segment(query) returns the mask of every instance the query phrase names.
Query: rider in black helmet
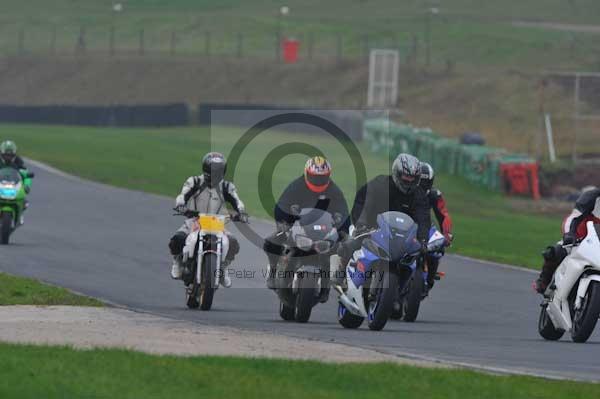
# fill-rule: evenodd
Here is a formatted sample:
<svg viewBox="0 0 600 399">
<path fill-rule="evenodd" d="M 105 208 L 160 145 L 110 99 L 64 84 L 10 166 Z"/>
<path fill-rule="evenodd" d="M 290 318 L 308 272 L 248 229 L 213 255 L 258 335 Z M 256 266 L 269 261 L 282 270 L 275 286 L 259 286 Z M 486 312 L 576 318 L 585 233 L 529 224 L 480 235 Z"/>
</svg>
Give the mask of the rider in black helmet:
<svg viewBox="0 0 600 399">
<path fill-rule="evenodd" d="M 421 163 L 417 158 L 409 154 L 401 153 L 393 162 L 391 175 L 379 175 L 370 181 L 358 190 L 351 213 L 352 220 L 355 226 L 354 237 L 364 231 L 377 226 L 377 215 L 389 211 L 399 211 L 411 216 L 418 225 L 417 238 L 421 244 L 423 254 L 425 254 L 431 224 L 430 203 L 425 190 L 419 185 L 421 177 Z M 340 248 L 339 252 L 343 264 L 360 245 L 360 240 L 347 240 Z"/>
<path fill-rule="evenodd" d="M 238 194 L 236 188 L 232 182 L 224 180 L 226 165 L 225 157 L 219 152 L 209 152 L 202 158 L 202 174 L 190 177 L 185 181 L 180 194 L 176 197 L 175 208 L 181 212 L 188 210 L 204 213 L 215 214 L 224 213 L 226 209 L 225 202 L 229 203 L 237 213 L 240 221 L 247 222 L 248 216 L 245 211 L 245 207 Z M 169 247 L 174 259 L 171 272 L 172 279 L 181 279 L 183 270 L 182 253 L 186 239 L 193 229 L 197 218 L 191 218 L 186 221 L 170 240 Z M 222 267 L 227 267 L 239 251 L 239 244 L 233 235 L 227 232 L 227 249 Z M 223 270 L 220 272 L 221 284 L 227 287 L 231 286 L 231 280 Z"/>
</svg>

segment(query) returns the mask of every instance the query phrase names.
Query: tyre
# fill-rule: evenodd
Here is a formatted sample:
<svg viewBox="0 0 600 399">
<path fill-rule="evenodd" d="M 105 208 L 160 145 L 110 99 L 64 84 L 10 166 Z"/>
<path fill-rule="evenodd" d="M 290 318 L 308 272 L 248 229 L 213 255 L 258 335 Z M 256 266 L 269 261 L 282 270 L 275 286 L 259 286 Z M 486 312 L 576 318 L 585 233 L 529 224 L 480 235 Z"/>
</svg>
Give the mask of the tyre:
<svg viewBox="0 0 600 399">
<path fill-rule="evenodd" d="M 393 308 L 392 312 L 390 316 L 390 319 L 394 320 L 398 320 L 402 319 L 403 315 L 403 303 L 398 299 L 394 301 Z"/>
<path fill-rule="evenodd" d="M 541 309 L 538 321 L 538 332 L 544 339 L 552 341 L 559 340 L 563 335 L 565 331 L 560 329 L 556 329 L 553 324 L 546 310 L 548 305 L 543 305 Z"/>
<path fill-rule="evenodd" d="M 199 307 L 199 303 L 197 297 L 198 290 L 198 286 L 194 281 L 193 286 L 193 287 L 190 291 L 186 290 L 186 304 L 188 308 L 192 309 L 196 309 Z"/>
<path fill-rule="evenodd" d="M 573 325 L 571 333 L 573 342 L 582 343 L 586 342 L 594 330 L 600 315 L 600 283 L 593 281 L 591 281 L 585 296 L 582 301 L 581 308 L 573 312 Z"/>
<path fill-rule="evenodd" d="M 344 328 L 353 329 L 359 328 L 363 322 L 364 318 L 353 314 L 347 310 L 345 306 L 340 303 L 338 306 L 338 321 Z"/>
<path fill-rule="evenodd" d="M 5 245 L 9 244 L 10 235 L 12 231 L 13 217 L 10 212 L 3 212 L 1 215 L 0 240 L 1 244 Z"/>
<path fill-rule="evenodd" d="M 199 294 L 200 310 L 210 310 L 212 305 L 214 295 L 216 288 L 217 254 L 209 252 L 204 255 L 202 266 L 202 280 L 199 289 Z"/>
<path fill-rule="evenodd" d="M 294 320 L 294 315 L 295 309 L 292 307 L 288 306 L 282 302 L 280 302 L 280 309 L 279 313 L 281 318 L 286 321 L 290 321 Z"/>
<path fill-rule="evenodd" d="M 311 314 L 312 308 L 315 303 L 315 294 L 317 291 L 317 277 L 311 274 L 304 274 L 299 280 L 298 291 L 296 295 L 296 302 L 294 318 L 297 322 L 304 323 L 308 322 Z"/>
<path fill-rule="evenodd" d="M 403 304 L 403 320 L 407 322 L 413 322 L 417 319 L 421 302 L 422 301 L 425 288 L 425 281 L 424 281 L 422 269 L 418 267 L 412 277 L 410 283 L 409 281 L 408 293 L 404 299 Z"/>
<path fill-rule="evenodd" d="M 368 325 L 371 330 L 378 331 L 384 328 L 384 327 L 391 315 L 394 301 L 397 296 L 398 284 L 398 276 L 385 270 L 381 286 L 378 290 L 375 300 L 370 302 L 368 305 Z"/>
</svg>

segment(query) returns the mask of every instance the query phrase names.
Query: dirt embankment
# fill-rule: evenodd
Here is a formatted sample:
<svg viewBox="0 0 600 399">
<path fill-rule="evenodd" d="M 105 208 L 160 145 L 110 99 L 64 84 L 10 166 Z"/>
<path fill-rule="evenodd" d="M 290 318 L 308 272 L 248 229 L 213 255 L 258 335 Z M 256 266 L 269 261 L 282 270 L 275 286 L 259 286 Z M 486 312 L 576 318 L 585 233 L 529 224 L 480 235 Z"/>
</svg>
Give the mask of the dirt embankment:
<svg viewBox="0 0 600 399">
<path fill-rule="evenodd" d="M 362 108 L 366 100 L 368 69 L 366 60 L 328 62 L 323 60 L 287 65 L 260 58 L 200 58 L 133 56 L 112 57 L 96 55 L 74 57 L 24 57 L 0 58 L 0 104 L 71 104 L 94 105 L 175 102 L 185 102 L 194 107 L 201 102 L 271 104 L 317 107 Z M 403 65 L 400 72 L 399 106 L 406 114 L 409 121 L 415 125 L 428 126 L 445 135 L 457 136 L 467 131 L 480 131 L 489 143 L 513 151 L 535 153 L 540 146 L 539 93 L 540 76 L 511 71 L 487 70 L 466 70 L 460 65 L 429 70 Z M 555 134 L 559 151 L 570 148 L 568 125 L 561 122 L 560 115 L 572 107 L 572 99 L 560 85 L 551 84 L 546 93 L 549 110 L 556 116 Z"/>
</svg>

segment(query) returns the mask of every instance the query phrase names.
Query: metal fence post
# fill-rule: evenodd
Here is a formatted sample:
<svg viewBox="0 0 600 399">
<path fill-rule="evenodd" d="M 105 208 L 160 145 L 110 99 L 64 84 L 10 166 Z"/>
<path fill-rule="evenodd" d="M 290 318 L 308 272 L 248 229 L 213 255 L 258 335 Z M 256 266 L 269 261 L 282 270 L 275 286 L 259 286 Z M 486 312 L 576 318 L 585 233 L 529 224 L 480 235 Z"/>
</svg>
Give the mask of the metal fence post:
<svg viewBox="0 0 600 399">
<path fill-rule="evenodd" d="M 76 48 L 76 53 L 85 53 L 86 51 L 86 37 L 85 39 L 86 34 L 86 30 L 84 26 L 81 26 L 80 29 L 77 41 Z"/>
<path fill-rule="evenodd" d="M 115 26 L 113 25 L 110 26 L 109 35 L 109 53 L 112 57 L 115 53 Z"/>
<path fill-rule="evenodd" d="M 145 32 L 143 28 L 140 30 L 139 41 L 139 55 L 144 55 L 145 51 Z"/>
<path fill-rule="evenodd" d="M 175 30 L 172 30 L 171 34 L 170 43 L 170 53 L 172 56 L 176 54 L 176 34 Z"/>
<path fill-rule="evenodd" d="M 337 35 L 336 48 L 336 59 L 338 63 L 341 63 L 343 54 L 343 39 L 340 33 Z"/>
<path fill-rule="evenodd" d="M 211 53 L 211 32 L 207 32 L 209 31 L 205 32 L 205 55 L 208 57 L 210 57 Z"/>
<path fill-rule="evenodd" d="M 243 36 L 241 32 L 238 32 L 237 35 L 237 57 L 240 58 L 243 56 Z"/>
<path fill-rule="evenodd" d="M 22 55 L 25 51 L 25 46 L 24 42 L 25 38 L 24 39 L 25 35 L 24 29 L 21 29 L 18 34 L 18 45 L 17 43 L 18 49 L 18 53 Z"/>
<path fill-rule="evenodd" d="M 366 58 L 370 57 L 369 56 L 370 43 L 369 42 L 369 35 L 367 34 L 366 33 L 363 37 L 363 56 Z"/>
<path fill-rule="evenodd" d="M 57 34 L 57 30 L 56 26 L 53 26 L 50 43 L 50 50 L 52 55 L 56 54 L 56 44 Z"/>
</svg>

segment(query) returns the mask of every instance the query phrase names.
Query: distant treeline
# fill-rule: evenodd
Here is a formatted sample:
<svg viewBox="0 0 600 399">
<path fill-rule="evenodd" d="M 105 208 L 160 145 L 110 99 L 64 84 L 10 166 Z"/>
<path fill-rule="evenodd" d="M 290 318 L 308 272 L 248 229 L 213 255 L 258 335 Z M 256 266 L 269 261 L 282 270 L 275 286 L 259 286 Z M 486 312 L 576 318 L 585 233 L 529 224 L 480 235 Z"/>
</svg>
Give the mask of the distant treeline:
<svg viewBox="0 0 600 399">
<path fill-rule="evenodd" d="M 187 106 L 181 102 L 173 104 L 149 105 L 82 106 L 60 105 L 36 106 L 6 105 L 0 105 L 0 123 L 21 123 L 75 125 L 90 126 L 156 127 L 169 126 L 182 126 L 190 124 L 189 111 Z"/>
</svg>

